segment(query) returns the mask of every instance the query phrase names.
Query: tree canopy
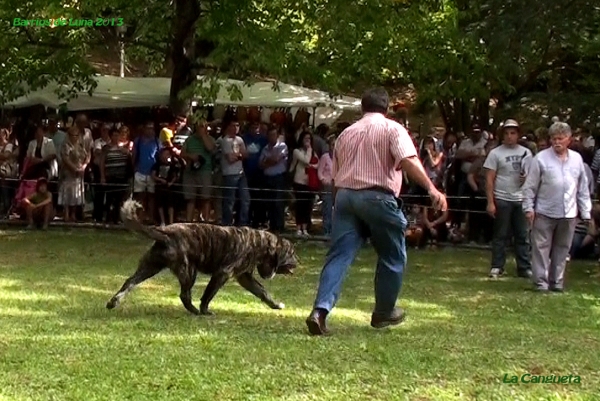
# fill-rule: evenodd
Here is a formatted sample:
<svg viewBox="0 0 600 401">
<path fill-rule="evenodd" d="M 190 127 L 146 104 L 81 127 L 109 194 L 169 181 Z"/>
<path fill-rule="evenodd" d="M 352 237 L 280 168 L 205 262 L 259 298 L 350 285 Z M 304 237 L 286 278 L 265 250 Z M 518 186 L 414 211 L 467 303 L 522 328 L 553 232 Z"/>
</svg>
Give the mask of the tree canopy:
<svg viewBox="0 0 600 401">
<path fill-rule="evenodd" d="M 168 2 L 157 0 L 115 0 L 76 2 L 53 0 L 33 0 L 22 2 L 8 0 L 0 4 L 0 16 L 9 23 L 2 26 L 0 90 L 4 103 L 29 90 L 44 86 L 51 80 L 70 85 L 73 91 L 93 88 L 93 69 L 87 55 L 96 48 L 118 49 L 119 37 L 114 21 L 107 24 L 101 18 L 122 19 L 128 30 L 124 37 L 128 58 L 144 63 L 149 73 L 172 76 L 171 106 L 176 111 L 184 110 L 192 91 L 210 102 L 219 89 L 214 78 L 229 77 L 248 80 L 265 76 L 327 90 L 333 93 L 359 92 L 368 86 L 381 85 L 394 89 L 411 86 L 417 94 L 417 109 L 438 106 L 449 130 L 468 130 L 474 119 L 486 128 L 492 116 L 497 121 L 519 108 L 562 115 L 580 123 L 595 120 L 600 87 L 600 6 L 591 0 L 529 0 L 361 0 L 353 2 L 338 0 L 264 0 L 244 1 L 222 0 L 175 0 Z M 101 26 L 59 26 L 55 27 L 13 26 L 14 18 L 31 19 L 62 18 L 101 20 Z M 209 77 L 206 82 L 194 82 L 198 73 Z M 240 95 L 234 86 L 230 91 L 233 98 Z M 497 105 L 490 113 L 490 104 Z"/>
</svg>

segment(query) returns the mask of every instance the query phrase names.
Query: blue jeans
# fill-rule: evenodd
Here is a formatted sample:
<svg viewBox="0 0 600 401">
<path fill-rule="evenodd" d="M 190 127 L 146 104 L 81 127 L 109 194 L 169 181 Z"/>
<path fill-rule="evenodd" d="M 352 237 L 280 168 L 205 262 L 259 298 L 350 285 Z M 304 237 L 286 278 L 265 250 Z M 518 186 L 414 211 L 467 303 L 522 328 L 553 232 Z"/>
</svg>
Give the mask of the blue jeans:
<svg viewBox="0 0 600 401">
<path fill-rule="evenodd" d="M 338 299 L 343 281 L 359 250 L 368 236 L 378 255 L 375 277 L 375 312 L 385 314 L 390 313 L 394 308 L 401 289 L 404 268 L 407 259 L 405 242 L 406 218 L 392 195 L 370 190 L 361 190 L 339 189 L 336 195 L 332 229 L 332 244 L 327 256 L 321 275 L 314 307 L 328 311 L 332 310 Z"/>
<path fill-rule="evenodd" d="M 239 175 L 223 175 L 223 185 L 222 194 L 223 198 L 222 203 L 223 208 L 222 213 L 222 224 L 226 226 L 232 225 L 233 219 L 233 214 L 237 195 L 240 204 L 239 211 L 236 221 L 236 225 L 241 226 L 247 226 L 249 222 L 250 195 L 246 176 L 243 174 Z"/>
<path fill-rule="evenodd" d="M 269 221 L 269 228 L 273 231 L 281 232 L 284 230 L 285 222 L 285 204 L 286 200 L 285 195 L 285 187 L 286 183 L 285 178 L 285 173 L 272 176 L 265 176 L 265 186 L 267 190 L 263 196 L 267 199 L 272 200 L 272 203 L 267 201 L 267 213 Z"/>
<path fill-rule="evenodd" d="M 322 197 L 322 207 L 323 227 L 324 235 L 330 235 L 332 230 L 333 195 L 332 192 L 333 189 L 330 185 L 323 188 Z"/>
<path fill-rule="evenodd" d="M 529 239 L 529 228 L 523 211 L 521 202 L 512 202 L 496 199 L 496 214 L 493 225 L 493 231 L 491 268 L 495 268 L 504 269 L 506 261 L 506 251 L 507 243 L 510 238 L 511 233 L 514 239 L 514 248 L 518 272 L 524 272 L 531 269 L 531 253 Z"/>
</svg>

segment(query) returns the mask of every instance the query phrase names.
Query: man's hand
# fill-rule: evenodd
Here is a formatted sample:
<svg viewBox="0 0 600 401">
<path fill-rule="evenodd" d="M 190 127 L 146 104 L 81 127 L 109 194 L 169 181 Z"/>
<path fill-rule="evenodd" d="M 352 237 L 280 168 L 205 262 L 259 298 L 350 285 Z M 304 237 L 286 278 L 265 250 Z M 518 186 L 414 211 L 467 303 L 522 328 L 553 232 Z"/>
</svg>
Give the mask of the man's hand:
<svg viewBox="0 0 600 401">
<path fill-rule="evenodd" d="M 445 195 L 436 189 L 434 188 L 429 191 L 429 195 L 432 202 L 432 206 L 435 210 L 442 211 L 446 211 L 447 209 L 447 201 Z"/>
<path fill-rule="evenodd" d="M 492 202 L 488 202 L 486 209 L 486 212 L 493 218 L 497 217 L 496 216 L 496 207 L 494 203 Z"/>
<path fill-rule="evenodd" d="M 525 215 L 527 221 L 530 227 L 532 228 L 535 217 L 535 213 L 532 211 L 528 211 L 530 212 L 526 212 Z"/>
</svg>

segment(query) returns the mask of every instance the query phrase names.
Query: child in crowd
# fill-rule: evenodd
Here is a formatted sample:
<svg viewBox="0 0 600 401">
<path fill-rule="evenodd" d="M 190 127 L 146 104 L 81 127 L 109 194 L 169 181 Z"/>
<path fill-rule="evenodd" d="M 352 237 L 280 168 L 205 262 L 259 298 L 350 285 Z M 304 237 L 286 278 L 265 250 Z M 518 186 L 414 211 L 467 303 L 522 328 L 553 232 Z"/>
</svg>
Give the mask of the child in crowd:
<svg viewBox="0 0 600 401">
<path fill-rule="evenodd" d="M 445 242 L 448 238 L 448 229 L 447 222 L 449 218 L 449 214 L 448 211 L 438 211 L 430 207 L 423 207 L 422 212 L 422 217 L 424 232 L 420 245 L 426 244 L 430 247 L 436 247 L 439 242 Z"/>
<path fill-rule="evenodd" d="M 178 180 L 181 168 L 178 162 L 172 155 L 170 148 L 162 148 L 158 156 L 158 160 L 154 165 L 152 169 L 152 177 L 155 182 L 155 194 L 158 205 L 158 209 L 161 225 L 165 226 L 165 210 L 168 214 L 169 225 L 174 223 L 174 207 L 173 184 Z"/>
<path fill-rule="evenodd" d="M 28 224 L 27 229 L 29 230 L 34 228 L 35 226 L 40 227 L 45 230 L 48 228 L 49 221 L 53 218 L 53 212 L 52 195 L 48 190 L 48 183 L 46 178 L 38 178 L 36 185 L 36 191 L 22 200 L 22 205 L 26 213 Z"/>
<path fill-rule="evenodd" d="M 600 206 L 595 205 L 592 211 L 592 219 L 588 222 L 582 220 L 578 218 L 569 254 L 567 257 L 567 261 L 574 259 L 586 259 L 596 256 L 596 245 L 600 236 Z"/>
<path fill-rule="evenodd" d="M 406 217 L 408 223 L 405 235 L 407 246 L 418 247 L 421 242 L 424 233 L 423 228 L 423 221 L 421 211 L 421 207 L 418 205 L 410 205 L 409 208 L 409 212 Z"/>
<path fill-rule="evenodd" d="M 323 232 L 325 236 L 330 236 L 332 228 L 333 199 L 332 174 L 332 161 L 335 144 L 335 135 L 331 135 L 327 140 L 329 148 L 329 151 L 323 154 L 319 160 L 318 169 L 318 177 L 322 185 L 323 202 L 322 203 L 323 227 Z"/>
</svg>

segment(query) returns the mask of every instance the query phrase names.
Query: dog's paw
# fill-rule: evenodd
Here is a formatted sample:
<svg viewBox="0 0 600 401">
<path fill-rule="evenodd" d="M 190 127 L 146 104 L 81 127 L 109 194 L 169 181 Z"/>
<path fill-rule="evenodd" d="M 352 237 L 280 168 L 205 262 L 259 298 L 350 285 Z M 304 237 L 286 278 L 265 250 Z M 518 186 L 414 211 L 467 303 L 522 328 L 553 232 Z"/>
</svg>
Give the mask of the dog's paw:
<svg viewBox="0 0 600 401">
<path fill-rule="evenodd" d="M 117 300 L 111 300 L 106 304 L 106 308 L 110 310 L 113 309 L 119 305 L 117 304 L 119 304 Z"/>
<path fill-rule="evenodd" d="M 285 305 L 282 303 L 277 303 L 273 305 L 272 304 L 272 309 L 279 310 L 281 310 L 285 308 Z"/>
</svg>

